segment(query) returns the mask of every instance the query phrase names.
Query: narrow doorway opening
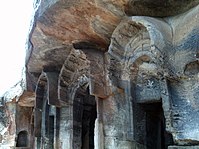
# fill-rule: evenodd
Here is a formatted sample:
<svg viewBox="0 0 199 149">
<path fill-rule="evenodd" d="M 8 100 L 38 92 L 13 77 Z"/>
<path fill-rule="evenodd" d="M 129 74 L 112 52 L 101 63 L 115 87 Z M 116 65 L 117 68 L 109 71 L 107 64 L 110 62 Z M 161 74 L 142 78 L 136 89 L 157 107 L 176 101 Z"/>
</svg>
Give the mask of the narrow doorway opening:
<svg viewBox="0 0 199 149">
<path fill-rule="evenodd" d="M 167 149 L 169 145 L 171 145 L 173 144 L 173 140 L 171 134 L 167 132 L 166 133 L 165 124 L 165 120 L 161 102 L 156 102 L 158 103 L 146 103 L 141 105 L 146 113 L 146 141 L 147 149 Z"/>
<path fill-rule="evenodd" d="M 73 108 L 74 114 L 73 112 L 74 128 L 74 134 L 75 140 L 79 140 L 81 143 L 76 142 L 74 143 L 74 147 L 82 149 L 94 149 L 94 135 L 95 121 L 97 117 L 96 104 L 95 97 L 89 94 L 89 89 L 88 87 L 85 91 L 81 88 L 79 88 L 76 93 L 74 101 Z M 77 137 L 80 135 L 82 137 Z"/>
<path fill-rule="evenodd" d="M 48 125 L 48 133 L 49 145 L 49 149 L 53 149 L 54 147 L 54 116 L 49 116 Z"/>
<path fill-rule="evenodd" d="M 21 131 L 18 133 L 16 147 L 28 147 L 28 132 L 26 131 Z"/>
</svg>

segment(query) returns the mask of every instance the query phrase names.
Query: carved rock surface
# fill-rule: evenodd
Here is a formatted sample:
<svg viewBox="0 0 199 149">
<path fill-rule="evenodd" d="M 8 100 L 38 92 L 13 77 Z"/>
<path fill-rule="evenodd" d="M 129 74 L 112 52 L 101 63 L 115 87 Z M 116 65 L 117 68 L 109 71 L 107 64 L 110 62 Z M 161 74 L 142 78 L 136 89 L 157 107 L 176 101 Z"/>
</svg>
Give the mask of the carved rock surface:
<svg viewBox="0 0 199 149">
<path fill-rule="evenodd" d="M 175 15 L 184 12 L 198 4 L 199 2 L 198 0 L 189 0 L 183 1 L 165 0 L 163 1 L 147 0 L 81 0 L 42 0 L 39 8 L 37 12 L 36 20 L 35 26 L 30 37 L 33 45 L 33 50 L 28 52 L 31 53 L 28 57 L 27 65 L 28 65 L 29 72 L 41 72 L 42 68 L 47 65 L 51 65 L 53 63 L 58 65 L 61 63 L 61 59 L 65 59 L 64 55 L 67 55 L 70 50 L 71 45 L 81 42 L 86 42 L 89 46 L 89 44 L 96 45 L 95 47 L 103 51 L 107 51 L 107 48 L 110 42 L 110 39 L 113 31 L 121 20 L 127 16 L 128 12 L 132 15 L 162 16 Z M 59 63 L 56 59 L 54 58 L 60 59 Z M 85 49 L 88 46 L 84 45 Z M 61 54 L 64 57 L 60 57 Z M 60 54 L 58 57 L 58 53 Z"/>
<path fill-rule="evenodd" d="M 27 52 L 26 64 L 27 72 L 27 91 L 22 94 L 17 102 L 7 103 L 8 115 L 4 116 L 4 111 L 0 108 L 0 127 L 3 128 L 0 135 L 0 145 L 15 146 L 17 142 L 21 143 L 20 134 L 28 134 L 30 146 L 34 141 L 42 144 L 42 138 L 51 131 L 51 135 L 43 139 L 50 147 L 43 148 L 52 148 L 56 139 L 55 148 L 67 148 L 73 141 L 81 149 L 81 139 L 80 131 L 88 129 L 87 124 L 82 124 L 81 120 L 88 124 L 89 115 L 95 113 L 88 108 L 95 107 L 95 97 L 90 101 L 81 102 L 91 94 L 97 97 L 97 118 L 100 125 L 99 131 L 102 143 L 99 148 L 137 148 L 142 149 L 147 145 L 146 136 L 148 130 L 148 141 L 158 140 L 161 132 L 165 135 L 166 130 L 160 130 L 166 126 L 173 136 L 175 143 L 179 145 L 196 145 L 199 141 L 198 133 L 199 109 L 198 96 L 199 92 L 198 61 L 199 55 L 198 50 L 199 26 L 198 16 L 199 6 L 185 13 L 189 9 L 199 4 L 199 0 L 186 0 L 182 1 L 170 0 L 75 0 L 42 0 L 36 4 L 40 6 L 37 12 L 35 25 L 30 35 L 31 48 Z M 151 105 L 147 109 L 155 116 L 149 120 L 141 104 L 155 104 L 161 109 L 155 108 L 151 111 Z M 85 114 L 82 119 L 81 104 L 85 104 L 83 108 Z M 105 54 L 108 50 L 109 43 L 109 61 Z M 153 18 L 145 16 L 167 17 L 165 18 Z M 174 17 L 169 17 L 181 13 L 185 14 Z M 128 17 L 130 15 L 142 15 L 143 17 L 136 16 Z M 148 121 L 152 127 L 146 125 Z M 162 122 L 165 116 L 166 122 Z M 57 125 L 54 129 L 55 120 Z M 2 131 L 5 127 L 7 132 Z M 32 93 L 36 90 L 36 94 Z M 92 124 L 94 125 L 94 118 Z"/>
<path fill-rule="evenodd" d="M 199 95 L 199 66 L 198 55 L 199 51 L 198 46 L 199 33 L 198 26 L 199 23 L 198 18 L 199 6 L 198 6 L 184 14 L 172 17 L 161 19 L 139 16 L 132 17 L 121 22 L 115 30 L 112 37 L 111 44 L 109 48 L 110 64 L 110 79 L 112 80 L 112 84 L 119 86 L 118 80 L 125 80 L 127 81 L 132 80 L 131 86 L 136 86 L 135 94 L 128 94 L 136 101 L 140 103 L 149 103 L 162 102 L 162 106 L 164 111 L 164 116 L 166 120 L 166 125 L 167 129 L 173 136 L 174 142 L 179 145 L 198 145 L 199 141 Z"/>
<path fill-rule="evenodd" d="M 183 1 L 175 0 L 155 0 L 157 1 L 151 0 L 130 0 L 126 11 L 128 15 L 141 15 L 152 16 L 161 17 L 172 16 L 177 15 L 184 12 L 197 5 L 199 2 L 198 0 L 181 0 Z"/>
</svg>

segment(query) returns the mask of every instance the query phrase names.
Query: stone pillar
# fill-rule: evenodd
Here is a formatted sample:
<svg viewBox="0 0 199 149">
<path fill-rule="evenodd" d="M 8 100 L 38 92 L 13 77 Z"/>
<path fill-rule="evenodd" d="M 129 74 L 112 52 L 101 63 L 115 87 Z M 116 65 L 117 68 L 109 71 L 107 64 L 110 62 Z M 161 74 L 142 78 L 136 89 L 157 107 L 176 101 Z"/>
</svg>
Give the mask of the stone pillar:
<svg viewBox="0 0 199 149">
<path fill-rule="evenodd" d="M 113 86 L 113 91 L 111 95 L 106 99 L 102 100 L 103 118 L 103 122 L 104 142 L 104 148 L 107 149 L 130 149 L 134 148 L 141 149 L 145 149 L 145 146 L 138 143 L 136 140 L 134 132 L 133 112 L 132 110 L 131 97 L 129 92 L 130 90 L 128 85 L 127 85 L 125 81 L 124 80 L 123 85 L 127 87 L 125 88 L 126 89 Z"/>
<path fill-rule="evenodd" d="M 195 83 L 199 80 L 193 77 L 188 80 L 179 80 L 179 82 L 170 82 L 169 85 L 170 94 L 172 101 L 172 125 L 174 130 L 173 132 L 173 136 L 176 143 L 180 145 L 199 144 L 199 106 L 198 97 L 199 85 Z"/>
<path fill-rule="evenodd" d="M 167 58 L 165 55 L 165 64 L 168 69 L 168 76 L 167 74 L 168 82 L 168 88 L 170 100 L 171 104 L 170 103 L 171 115 L 171 131 L 175 144 L 183 146 L 183 145 L 187 146 L 192 145 L 199 145 L 199 82 L 199 63 L 198 58 L 199 48 L 199 21 L 198 16 L 199 10 L 199 6 L 198 6 L 187 12 L 176 17 L 174 17 L 169 20 L 172 24 L 173 32 L 174 32 L 173 39 L 173 49 L 168 49 L 167 54 Z"/>
<path fill-rule="evenodd" d="M 108 82 L 107 84 L 106 71 L 106 57 L 104 53 L 104 52 L 94 49 L 83 49 L 82 51 L 86 54 L 87 58 L 90 62 L 90 83 L 89 90 L 90 88 L 90 94 L 100 98 L 106 98 L 108 96 L 109 92 L 109 88 L 107 86 Z"/>
<path fill-rule="evenodd" d="M 104 137 L 103 122 L 103 99 L 96 97 L 97 113 L 97 118 L 95 122 L 95 130 L 94 135 L 95 133 L 94 139 L 95 145 L 95 149 L 104 149 Z"/>
<path fill-rule="evenodd" d="M 60 112 L 59 129 L 59 148 L 64 149 L 71 149 L 74 147 L 72 146 L 73 140 L 73 106 L 70 105 L 65 107 L 60 108 Z"/>
</svg>

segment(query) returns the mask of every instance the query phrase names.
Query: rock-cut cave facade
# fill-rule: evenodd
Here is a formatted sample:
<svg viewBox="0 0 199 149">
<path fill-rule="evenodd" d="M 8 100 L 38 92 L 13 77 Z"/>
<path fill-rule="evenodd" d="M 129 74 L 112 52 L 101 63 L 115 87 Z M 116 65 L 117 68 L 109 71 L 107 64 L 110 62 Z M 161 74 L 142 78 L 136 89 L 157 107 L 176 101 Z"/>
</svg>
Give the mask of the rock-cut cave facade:
<svg viewBox="0 0 199 149">
<path fill-rule="evenodd" d="M 167 149 L 199 149 L 199 0 L 178 1 L 172 0 L 117 0 L 42 0 L 35 2 L 36 13 L 34 25 L 29 36 L 29 45 L 26 56 L 26 85 L 21 96 L 8 102 L 2 99 L 0 109 L 0 148 L 5 149 L 11 148 L 42 149 Z"/>
</svg>

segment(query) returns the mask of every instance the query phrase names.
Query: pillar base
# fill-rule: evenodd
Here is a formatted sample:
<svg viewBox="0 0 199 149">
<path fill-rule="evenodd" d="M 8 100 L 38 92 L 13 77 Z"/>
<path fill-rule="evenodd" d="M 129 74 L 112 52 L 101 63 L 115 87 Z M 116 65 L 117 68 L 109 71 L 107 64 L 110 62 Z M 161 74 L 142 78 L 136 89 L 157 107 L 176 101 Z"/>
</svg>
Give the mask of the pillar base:
<svg viewBox="0 0 199 149">
<path fill-rule="evenodd" d="M 168 149 L 199 149 L 199 146 L 169 146 Z"/>
<path fill-rule="evenodd" d="M 138 143 L 135 141 L 131 141 L 119 140 L 118 137 L 105 137 L 104 141 L 105 140 L 104 144 L 106 146 L 103 148 L 110 149 L 147 149 L 147 147 L 143 145 Z"/>
</svg>

